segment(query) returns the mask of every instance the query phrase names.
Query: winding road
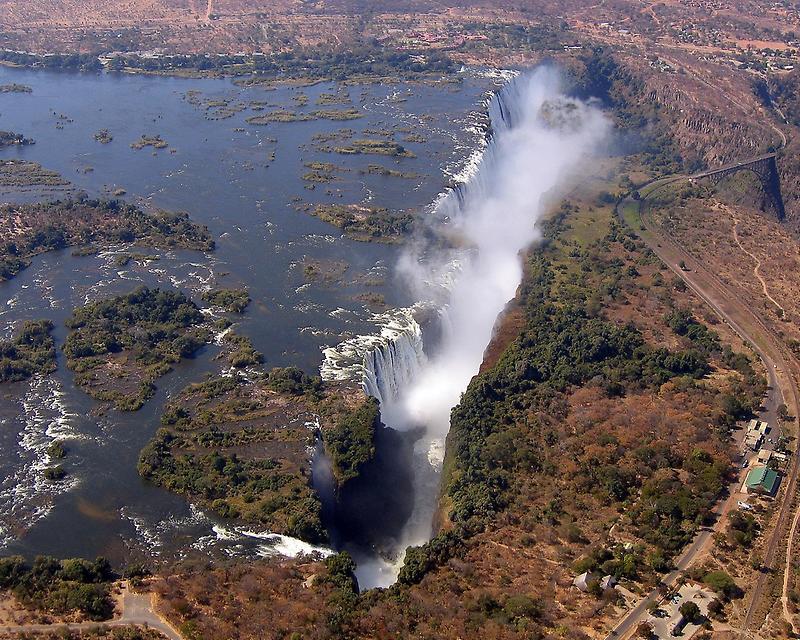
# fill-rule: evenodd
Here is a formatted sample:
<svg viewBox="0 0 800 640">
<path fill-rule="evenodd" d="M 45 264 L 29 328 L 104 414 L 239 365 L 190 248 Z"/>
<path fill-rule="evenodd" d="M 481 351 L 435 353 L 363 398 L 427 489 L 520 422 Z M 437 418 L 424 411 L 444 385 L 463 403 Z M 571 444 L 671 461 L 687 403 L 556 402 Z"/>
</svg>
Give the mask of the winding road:
<svg viewBox="0 0 800 640">
<path fill-rule="evenodd" d="M 757 314 L 756 306 L 747 304 L 700 261 L 671 238 L 666 231 L 654 222 L 647 212 L 646 201 L 654 192 L 677 181 L 684 180 L 689 176 L 675 176 L 652 182 L 641 189 L 642 198 L 638 201 L 629 196 L 617 205 L 617 215 L 633 214 L 641 225 L 637 232 L 655 254 L 677 275 L 749 345 L 764 363 L 768 378 L 769 392 L 765 400 L 761 417 L 774 425 L 778 424 L 777 416 L 780 404 L 785 403 L 794 417 L 794 435 L 800 433 L 800 424 L 797 417 L 800 404 L 797 391 L 798 363 L 783 343 Z M 758 573 L 755 583 L 748 591 L 749 598 L 743 628 L 745 633 L 750 630 L 761 607 L 770 575 L 774 570 L 777 553 L 781 546 L 792 511 L 797 482 L 800 459 L 796 454 L 792 459 L 785 481 L 777 513 L 773 518 L 774 526 L 766 541 L 763 565 L 767 569 Z M 668 586 L 672 586 L 680 576 L 701 554 L 711 540 L 713 530 L 705 529 L 699 532 L 693 541 L 676 560 L 676 568 L 661 580 Z M 625 638 L 646 618 L 648 606 L 659 599 L 659 591 L 654 589 L 620 620 L 608 638 Z M 720 526 L 724 519 L 720 517 L 733 507 L 735 488 L 732 484 L 728 499 L 715 510 L 719 517 L 715 528 Z M 786 600 L 789 568 L 788 563 L 784 572 L 783 604 L 784 617 L 789 616 Z M 792 532 L 796 530 L 800 516 L 799 510 L 792 524 Z M 791 535 L 787 550 L 787 560 L 790 556 Z M 788 617 L 787 622 L 794 627 L 793 621 Z"/>
</svg>

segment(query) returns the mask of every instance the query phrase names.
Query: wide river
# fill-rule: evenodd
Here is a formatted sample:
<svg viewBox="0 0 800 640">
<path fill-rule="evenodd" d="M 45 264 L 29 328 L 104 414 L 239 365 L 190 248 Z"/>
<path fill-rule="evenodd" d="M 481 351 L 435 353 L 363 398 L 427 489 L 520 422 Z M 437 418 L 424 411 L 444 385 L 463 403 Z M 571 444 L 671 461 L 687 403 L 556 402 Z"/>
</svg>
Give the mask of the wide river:
<svg viewBox="0 0 800 640">
<path fill-rule="evenodd" d="M 31 86 L 32 93 L 0 93 L 0 128 L 35 139 L 36 145 L 0 149 L 0 160 L 16 158 L 34 161 L 61 174 L 71 185 L 48 192 L 0 190 L 0 202 L 62 197 L 81 191 L 99 197 L 124 188 L 124 198 L 143 206 L 188 211 L 194 221 L 209 226 L 218 248 L 210 255 L 193 252 L 144 250 L 159 260 L 134 260 L 122 268 L 114 260 L 131 248 L 115 247 L 96 256 L 77 257 L 69 250 L 44 254 L 12 281 L 0 283 L 0 337 L 8 337 L 21 320 L 47 318 L 55 322 L 59 347 L 66 336 L 64 321 L 77 304 L 131 290 L 140 283 L 177 287 L 195 298 L 212 286 L 246 286 L 254 302 L 237 322 L 236 331 L 249 336 L 271 366 L 297 365 L 312 373 L 319 369 L 323 349 L 358 334 L 373 332 L 372 312 L 358 296 L 381 294 L 392 308 L 411 302 L 391 274 L 399 252 L 397 246 L 350 241 L 336 228 L 296 209 L 300 203 L 359 204 L 425 212 L 482 142 L 483 104 L 492 81 L 472 71 L 456 75 L 458 82 L 390 83 L 343 86 L 327 83 L 301 87 L 241 88 L 230 80 L 169 78 L 102 74 L 64 74 L 0 68 L 0 84 L 16 83 Z M 46 378 L 0 387 L 0 545 L 3 554 L 107 557 L 117 562 L 154 557 L 170 559 L 208 550 L 230 554 L 274 550 L 277 544 L 223 532 L 215 521 L 179 497 L 142 482 L 136 472 L 137 454 L 157 429 L 162 404 L 182 387 L 216 369 L 213 345 L 159 381 L 157 394 L 138 413 L 98 412 L 96 403 L 75 387 L 60 355 L 58 372 Z M 353 129 L 352 138 L 393 138 L 415 153 L 415 158 L 336 154 L 320 149 L 320 138 L 344 128 Z M 245 120 L 280 107 L 300 113 L 352 107 L 364 116 L 347 122 L 318 119 L 254 126 Z M 46 448 L 55 439 L 67 440 L 67 482 L 45 482 Z M 312 185 L 302 178 L 313 161 L 339 164 L 337 181 Z M 312 260 L 331 266 L 332 282 L 306 282 L 302 266 Z M 160 136 L 169 145 L 165 149 L 130 147 L 141 135 Z M 374 164 L 403 172 L 405 177 L 378 175 L 365 171 Z M 322 94 L 348 96 L 348 104 L 317 105 L 332 100 Z M 105 145 L 94 138 L 105 128 L 114 138 Z M 291 541 L 282 541 L 276 549 L 291 552 Z"/>
</svg>

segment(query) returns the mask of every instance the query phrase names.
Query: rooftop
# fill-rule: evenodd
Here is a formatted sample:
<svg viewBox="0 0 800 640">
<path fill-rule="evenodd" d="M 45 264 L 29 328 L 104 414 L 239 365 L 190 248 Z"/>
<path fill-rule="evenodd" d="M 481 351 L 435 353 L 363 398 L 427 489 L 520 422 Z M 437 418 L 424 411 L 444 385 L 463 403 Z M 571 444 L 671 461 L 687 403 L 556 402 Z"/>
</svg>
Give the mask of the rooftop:
<svg viewBox="0 0 800 640">
<path fill-rule="evenodd" d="M 772 494 L 778 486 L 778 476 L 777 472 L 767 467 L 754 467 L 747 475 L 746 484 L 748 490 L 754 490 L 761 491 Z"/>
</svg>

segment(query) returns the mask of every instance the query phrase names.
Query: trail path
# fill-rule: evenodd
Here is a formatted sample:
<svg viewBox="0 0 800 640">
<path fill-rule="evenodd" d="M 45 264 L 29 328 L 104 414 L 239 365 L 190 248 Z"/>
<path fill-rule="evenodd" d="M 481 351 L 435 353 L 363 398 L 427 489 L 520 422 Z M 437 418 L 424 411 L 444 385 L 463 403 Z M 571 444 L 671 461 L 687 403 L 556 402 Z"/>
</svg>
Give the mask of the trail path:
<svg viewBox="0 0 800 640">
<path fill-rule="evenodd" d="M 765 279 L 760 275 L 761 259 L 744 247 L 738 233 L 738 226 L 741 222 L 734 212 L 726 207 L 721 207 L 728 212 L 733 220 L 733 225 L 732 227 L 734 239 L 739 248 L 752 259 L 755 263 L 753 270 L 753 274 L 760 282 L 764 296 L 768 299 L 783 313 L 785 313 L 784 309 L 770 294 Z"/>
<path fill-rule="evenodd" d="M 800 507 L 796 511 L 790 531 L 787 543 L 781 600 L 782 604 L 784 618 L 790 625 L 793 634 L 798 634 L 798 628 L 789 607 L 790 577 L 793 574 L 792 569 L 792 559 L 794 551 L 794 543 L 797 533 L 798 524 L 800 521 Z"/>
</svg>

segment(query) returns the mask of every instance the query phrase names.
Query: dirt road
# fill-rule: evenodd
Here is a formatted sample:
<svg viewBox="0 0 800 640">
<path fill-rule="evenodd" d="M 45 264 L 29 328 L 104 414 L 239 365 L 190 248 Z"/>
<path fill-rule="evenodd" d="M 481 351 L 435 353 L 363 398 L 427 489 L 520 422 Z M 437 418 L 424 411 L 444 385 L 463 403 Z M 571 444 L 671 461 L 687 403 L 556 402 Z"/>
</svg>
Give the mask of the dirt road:
<svg viewBox="0 0 800 640">
<path fill-rule="evenodd" d="M 101 622 L 70 623 L 54 624 L 33 624 L 0 626 L 0 633 L 33 633 L 56 632 L 64 629 L 85 631 L 98 628 L 129 626 L 145 626 L 158 631 L 169 640 L 183 640 L 181 635 L 156 614 L 153 605 L 151 594 L 141 594 L 133 593 L 128 587 L 127 582 L 121 585 L 122 590 L 121 607 L 122 611 L 120 617 L 112 620 Z"/>
</svg>

